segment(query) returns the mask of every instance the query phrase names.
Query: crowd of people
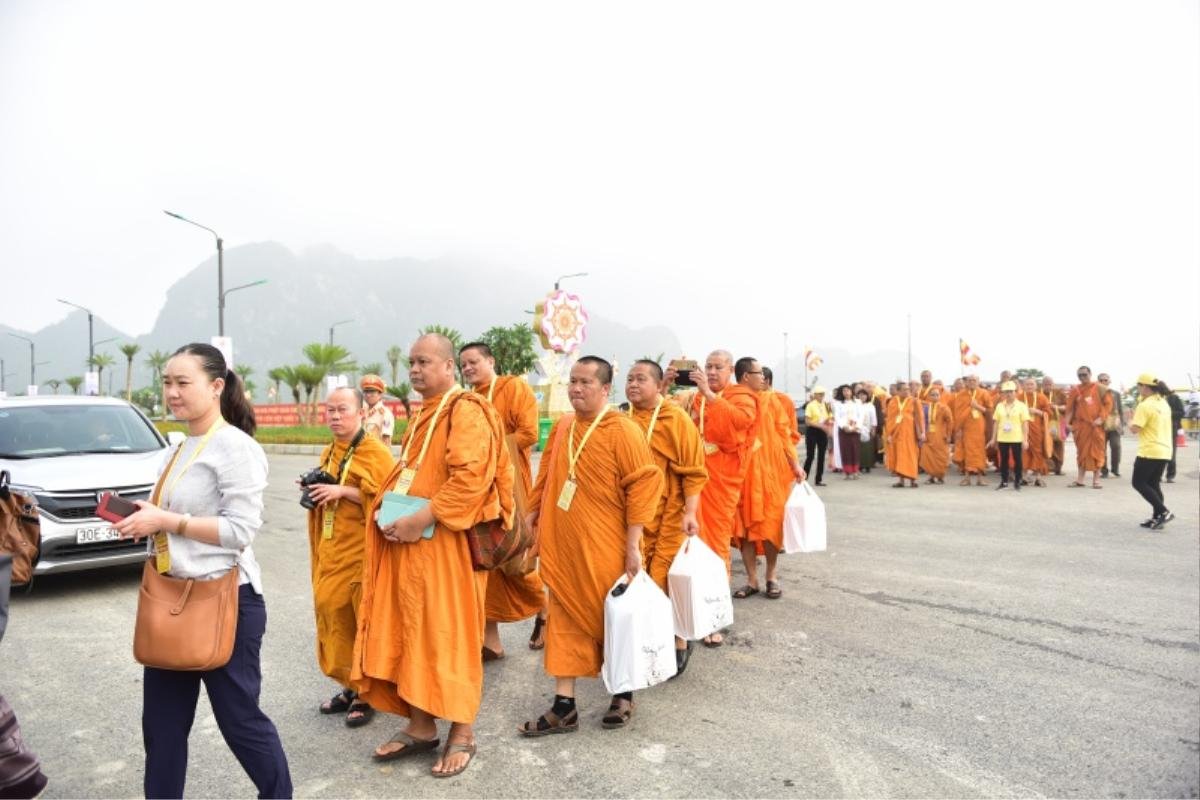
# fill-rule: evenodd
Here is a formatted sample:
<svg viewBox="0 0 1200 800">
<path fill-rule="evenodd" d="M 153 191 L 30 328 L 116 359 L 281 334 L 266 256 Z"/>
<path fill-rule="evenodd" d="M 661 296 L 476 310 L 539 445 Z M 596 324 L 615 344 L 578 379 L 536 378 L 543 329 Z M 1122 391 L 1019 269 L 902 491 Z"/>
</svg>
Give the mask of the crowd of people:
<svg viewBox="0 0 1200 800">
<path fill-rule="evenodd" d="M 572 412 L 554 421 L 535 477 L 531 466 L 539 415 L 531 388 L 521 377 L 497 375 L 490 347 L 476 341 L 457 350 L 440 334 L 427 334 L 411 347 L 409 380 L 423 402 L 392 453 L 394 421 L 381 402 L 383 381 L 373 375 L 327 396 L 326 419 L 333 440 L 299 484 L 308 522 L 318 666 L 340 689 L 315 709 L 358 728 L 383 711 L 407 718 L 407 725 L 373 750 L 381 763 L 431 752 L 433 777 L 457 776 L 471 764 L 486 664 L 506 657 L 498 626 L 534 618 L 529 648 L 544 651 L 544 671 L 555 685 L 552 704 L 516 726 L 517 735 L 537 737 L 578 731 L 577 680 L 598 678 L 604 660 L 604 601 L 613 585 L 643 572 L 669 594 L 668 569 L 687 537 L 698 537 L 730 566 L 731 552 L 739 551 L 748 578 L 731 596 L 781 598 L 778 570 L 787 498 L 815 465 L 815 484 L 821 486 L 828 448 L 833 467 L 851 479 L 882 461 L 901 487 L 916 486 L 920 470 L 940 484 L 953 463 L 966 483 L 983 483 L 991 451 L 1004 488 L 1062 470 L 1062 426 L 1069 426 L 1079 452 L 1077 486 L 1099 486 L 1114 399 L 1081 368 L 1080 385 L 1063 392 L 1050 381 L 1017 385 L 1005 374 L 993 393 L 972 375 L 946 390 L 926 372 L 918 384 L 841 386 L 830 400 L 818 386 L 805 406 L 803 434 L 793 400 L 773 388 L 771 371 L 756 360 L 717 350 L 685 373 L 642 359 L 627 370 L 622 408 L 610 403 L 614 368 L 602 358 L 586 355 L 572 365 L 568 390 Z M 147 667 L 144 687 L 145 790 L 148 797 L 183 796 L 188 736 L 201 682 L 206 685 L 221 732 L 263 797 L 290 797 L 290 771 L 275 727 L 258 706 L 265 609 L 252 540 L 261 525 L 267 461 L 252 437 L 255 423 L 234 374 L 214 347 L 192 344 L 178 350 L 164 369 L 165 400 L 190 433 L 165 466 L 152 500 L 114 526 L 124 536 L 151 539 L 151 564 L 176 578 L 210 579 L 238 569 L 240 584 L 236 639 L 227 665 L 199 673 Z M 1170 413 L 1153 376 L 1143 376 L 1131 427 L 1140 437 L 1133 482 L 1155 509 L 1145 526 L 1159 528 L 1171 519 L 1157 482 L 1168 462 Z M 532 536 L 530 549 L 496 569 L 483 569 L 464 532 L 489 524 L 524 527 Z M 614 694 L 600 724 L 607 729 L 625 728 L 636 711 L 632 692 Z M 676 675 L 687 669 L 693 642 L 676 639 Z M 409 513 L 383 518 L 380 511 L 397 497 Z M 714 649 L 725 641 L 718 630 L 701 641 Z M 438 720 L 450 723 L 444 745 L 439 737 Z M 801 439 L 807 439 L 805 463 L 798 458 Z"/>
</svg>

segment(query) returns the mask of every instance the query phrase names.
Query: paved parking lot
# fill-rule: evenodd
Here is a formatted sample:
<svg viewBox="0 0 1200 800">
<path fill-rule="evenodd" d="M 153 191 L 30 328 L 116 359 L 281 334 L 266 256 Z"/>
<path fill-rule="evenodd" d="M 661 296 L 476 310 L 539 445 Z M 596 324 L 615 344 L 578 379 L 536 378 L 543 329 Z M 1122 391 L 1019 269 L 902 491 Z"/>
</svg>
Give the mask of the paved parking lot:
<svg viewBox="0 0 1200 800">
<path fill-rule="evenodd" d="M 528 741 L 515 735 L 515 726 L 548 706 L 553 686 L 526 645 L 529 622 L 502 628 L 509 658 L 488 666 L 476 764 L 456 780 L 436 781 L 427 775 L 431 757 L 381 766 L 370 761 L 370 749 L 400 726 L 385 716 L 355 731 L 315 709 L 335 688 L 315 668 L 306 536 L 292 481 L 314 458 L 274 454 L 266 526 L 258 541 L 270 618 L 264 649 L 264 707 L 280 727 L 299 797 L 805 796 L 952 797 L 1047 796 L 1196 796 L 1200 786 L 1200 475 L 1195 444 L 1181 452 L 1180 482 L 1165 488 L 1178 519 L 1160 534 L 1137 528 L 1147 509 L 1125 479 L 1106 481 L 1104 490 L 1066 489 L 1067 477 L 1020 493 L 954 485 L 897 490 L 880 470 L 855 483 L 831 476 L 826 490 L 831 542 L 828 553 L 785 557 L 782 600 L 738 600 L 729 647 L 698 651 L 684 677 L 640 694 L 632 728 L 611 733 L 598 727 L 607 699 L 599 682 L 582 682 L 580 732 Z M 134 797 L 141 792 L 140 669 L 129 654 L 138 580 L 135 569 L 41 579 L 31 595 L 14 598 L 12 623 L 0 651 L 0 689 L 11 701 L 51 780 L 46 797 Z M 188 796 L 253 796 L 253 787 L 224 746 L 204 698 L 193 730 Z"/>
</svg>

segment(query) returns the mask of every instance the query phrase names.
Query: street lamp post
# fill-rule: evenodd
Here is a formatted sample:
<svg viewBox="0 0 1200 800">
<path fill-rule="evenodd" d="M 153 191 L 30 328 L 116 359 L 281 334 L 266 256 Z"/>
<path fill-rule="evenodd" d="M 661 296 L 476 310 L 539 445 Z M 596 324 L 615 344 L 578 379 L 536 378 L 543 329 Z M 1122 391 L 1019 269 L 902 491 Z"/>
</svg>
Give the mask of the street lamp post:
<svg viewBox="0 0 1200 800">
<path fill-rule="evenodd" d="M 9 335 L 15 338 L 21 339 L 28 342 L 30 347 L 30 386 L 37 386 L 36 377 L 36 370 L 35 347 L 34 341 L 30 338 L 9 332 Z"/>
<path fill-rule="evenodd" d="M 164 213 L 172 217 L 208 231 L 215 236 L 218 256 L 218 335 L 224 337 L 224 319 L 225 297 L 223 274 L 223 238 L 214 230 L 191 220 L 179 214 L 164 209 Z"/>
<path fill-rule="evenodd" d="M 89 357 L 88 360 L 89 365 L 94 355 L 94 314 L 90 309 L 66 300 L 58 299 L 58 302 L 86 311 L 88 318 Z"/>
<path fill-rule="evenodd" d="M 566 278 L 581 277 L 587 276 L 588 272 L 580 272 L 559 276 L 555 281 L 554 290 L 558 291 L 560 287 L 560 282 Z"/>
<path fill-rule="evenodd" d="M 329 344 L 331 347 L 334 343 L 334 330 L 337 326 L 355 321 L 352 319 L 345 319 L 332 323 L 329 328 Z"/>
</svg>

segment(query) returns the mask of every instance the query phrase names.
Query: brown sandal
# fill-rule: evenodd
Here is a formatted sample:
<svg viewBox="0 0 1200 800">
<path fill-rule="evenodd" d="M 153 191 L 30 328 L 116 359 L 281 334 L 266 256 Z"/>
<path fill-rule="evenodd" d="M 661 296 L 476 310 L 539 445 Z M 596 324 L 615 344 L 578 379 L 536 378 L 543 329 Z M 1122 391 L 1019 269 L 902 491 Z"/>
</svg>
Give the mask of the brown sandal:
<svg viewBox="0 0 1200 800">
<path fill-rule="evenodd" d="M 495 651 L 484 645 L 481 649 L 482 662 L 486 663 L 503 659 L 505 655 L 503 651 Z"/>
<path fill-rule="evenodd" d="M 450 755 L 460 753 L 466 753 L 470 756 L 465 763 L 460 767 L 452 771 L 440 772 L 436 771 L 431 768 L 431 774 L 436 778 L 446 778 L 453 777 L 462 773 L 473 761 L 476 751 L 476 744 L 473 742 L 452 742 L 448 741 L 442 752 L 441 757 L 443 761 Z"/>
<path fill-rule="evenodd" d="M 405 745 L 400 749 L 382 754 L 378 752 L 373 753 L 373 759 L 378 762 L 387 762 L 415 754 L 435 750 L 440 744 L 440 739 L 436 737 L 430 740 L 419 740 L 403 731 L 400 731 L 383 744 L 398 743 Z"/>
<path fill-rule="evenodd" d="M 578 709 L 573 709 L 567 714 L 561 718 L 551 710 L 544 712 L 538 720 L 525 722 L 517 729 L 520 734 L 527 737 L 539 737 L 548 735 L 575 732 L 578 728 Z"/>
<path fill-rule="evenodd" d="M 632 715 L 634 707 L 632 701 L 626 700 L 622 698 L 614 698 L 608 710 L 608 712 L 602 719 L 602 727 L 606 729 L 619 729 L 627 726 Z"/>
<path fill-rule="evenodd" d="M 543 633 L 544 628 L 546 624 L 546 618 L 538 614 L 535 618 L 534 626 L 529 641 L 529 649 L 534 650 L 540 650 L 544 648 L 545 644 Z"/>
</svg>

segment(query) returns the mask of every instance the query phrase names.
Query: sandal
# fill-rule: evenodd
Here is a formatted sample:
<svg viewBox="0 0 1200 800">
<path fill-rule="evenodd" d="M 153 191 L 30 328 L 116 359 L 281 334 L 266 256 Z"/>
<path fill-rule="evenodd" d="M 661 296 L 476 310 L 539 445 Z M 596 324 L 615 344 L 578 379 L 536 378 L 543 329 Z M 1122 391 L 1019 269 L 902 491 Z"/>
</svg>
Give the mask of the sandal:
<svg viewBox="0 0 1200 800">
<path fill-rule="evenodd" d="M 1099 489 L 1103 489 L 1103 486 L 1098 483 L 1094 482 L 1091 487 L 1091 488 L 1099 490 Z"/>
<path fill-rule="evenodd" d="M 602 718 L 602 727 L 606 729 L 617 729 L 626 727 L 632 715 L 634 707 L 632 701 L 626 700 L 622 698 L 614 698 L 606 714 Z"/>
<path fill-rule="evenodd" d="M 503 659 L 505 655 L 503 651 L 496 651 L 491 649 L 486 646 L 482 646 L 481 651 L 482 661 L 485 663 Z"/>
<path fill-rule="evenodd" d="M 520 734 L 527 737 L 539 737 L 554 734 L 575 732 L 578 728 L 578 709 L 573 709 L 561 718 L 551 710 L 544 713 L 535 721 L 527 721 L 517 729 Z"/>
<path fill-rule="evenodd" d="M 747 584 L 736 590 L 732 593 L 732 597 L 736 599 L 745 599 L 759 593 L 759 589 L 758 587 Z"/>
<path fill-rule="evenodd" d="M 720 647 L 724 644 L 723 635 L 719 633 L 713 633 L 703 638 L 702 641 L 705 647 L 712 648 L 716 648 Z M 722 637 L 720 638 L 712 638 L 714 637 Z"/>
<path fill-rule="evenodd" d="M 350 704 L 345 720 L 346 727 L 354 728 L 363 726 L 369 723 L 373 718 L 375 714 L 375 710 L 367 702 L 357 701 Z"/>
<path fill-rule="evenodd" d="M 1068 488 L 1083 488 L 1087 485 L 1077 481 L 1075 481 L 1068 484 Z"/>
<path fill-rule="evenodd" d="M 960 481 L 959 485 L 962 486 L 970 486 L 971 482 L 969 478 L 964 478 Z"/>
<path fill-rule="evenodd" d="M 438 772 L 438 771 L 431 769 L 431 774 L 436 778 L 446 778 L 453 777 L 462 773 L 472 762 L 476 752 L 476 744 L 473 742 L 448 742 L 442 752 L 441 757 L 443 761 L 450 755 L 460 753 L 466 753 L 469 757 L 459 768 L 449 771 Z"/>
<path fill-rule="evenodd" d="M 768 599 L 776 600 L 782 597 L 782 590 L 780 584 L 776 581 L 767 581 L 766 584 L 767 588 L 766 595 Z"/>
<path fill-rule="evenodd" d="M 403 731 L 399 731 L 384 744 L 398 743 L 404 745 L 402 748 L 386 753 L 374 752 L 372 758 L 378 762 L 387 762 L 414 754 L 436 750 L 440 743 L 440 738 L 436 737 L 430 740 L 417 739 Z"/>
<path fill-rule="evenodd" d="M 534 650 L 540 650 L 544 648 L 545 644 L 543 633 L 544 628 L 546 624 L 546 618 L 540 614 L 535 617 L 534 627 L 529 640 L 529 649 Z"/>
<path fill-rule="evenodd" d="M 343 713 L 349 711 L 357 694 L 352 689 L 345 689 L 319 706 L 319 712 L 324 715 L 337 714 Z"/>
<path fill-rule="evenodd" d="M 891 485 L 891 488 L 905 488 L 905 485 L 903 481 L 901 481 Z"/>
</svg>

